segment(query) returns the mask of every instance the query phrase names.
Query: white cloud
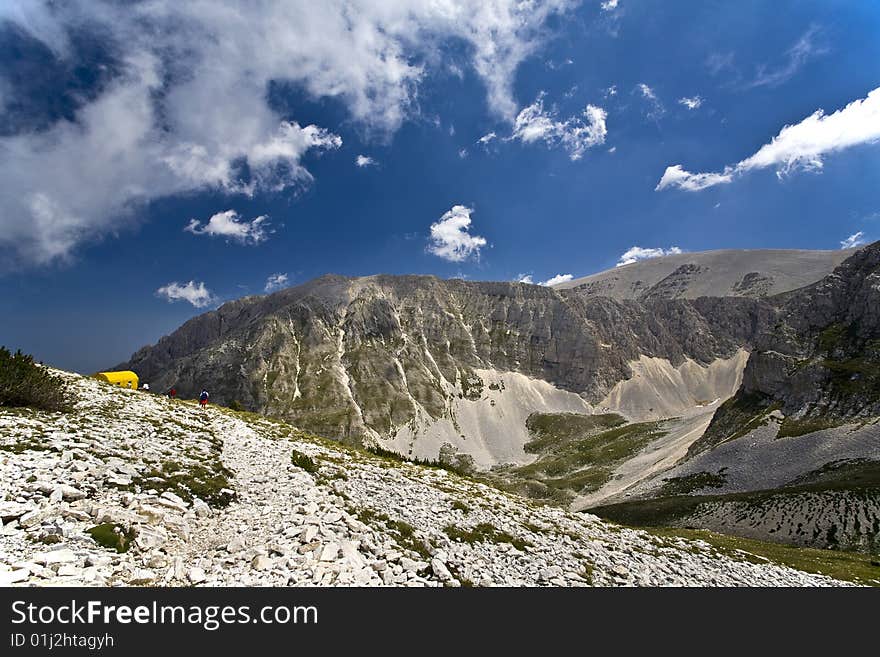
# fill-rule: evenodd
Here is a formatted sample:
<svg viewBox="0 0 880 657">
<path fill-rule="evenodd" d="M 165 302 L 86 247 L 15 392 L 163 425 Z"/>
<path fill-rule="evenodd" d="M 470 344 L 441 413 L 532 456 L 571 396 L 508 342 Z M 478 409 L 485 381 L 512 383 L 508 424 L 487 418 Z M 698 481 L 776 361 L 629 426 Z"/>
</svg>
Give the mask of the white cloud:
<svg viewBox="0 0 880 657">
<path fill-rule="evenodd" d="M 641 95 L 649 104 L 649 108 L 646 113 L 647 117 L 653 120 L 660 119 L 665 113 L 665 107 L 657 95 L 654 89 L 644 83 L 639 83 L 635 87 Z"/>
<path fill-rule="evenodd" d="M 667 249 L 659 248 L 645 248 L 634 246 L 620 256 L 619 260 L 615 266 L 618 267 L 634 263 L 641 260 L 683 253 L 682 249 L 676 246 L 673 246 Z"/>
<path fill-rule="evenodd" d="M 617 151 L 617 147 L 615 146 L 613 146 L 609 148 L 607 152 L 611 154 L 613 154 Z"/>
<path fill-rule="evenodd" d="M 603 11 L 613 11 L 618 8 L 619 4 L 619 0 L 606 0 L 601 2 L 600 6 Z"/>
<path fill-rule="evenodd" d="M 307 185 L 312 177 L 301 161 L 305 153 L 338 148 L 342 140 L 324 128 L 291 121 L 269 103 L 267 87 L 273 81 L 295 85 L 313 99 L 338 99 L 367 134 L 391 135 L 408 117 L 418 114 L 417 92 L 430 67 L 444 67 L 443 50 L 450 41 L 466 43 L 469 64 L 484 83 L 491 114 L 511 122 L 517 110 L 512 91 L 518 64 L 537 51 L 548 35 L 547 20 L 575 6 L 575 0 L 446 0 L 442 2 L 365 0 L 264 0 L 256 4 L 225 0 L 118 2 L 113 0 L 0 2 L 0 21 L 11 20 L 63 60 L 74 55 L 66 40 L 70 26 L 89 25 L 112 41 L 121 72 L 92 99 L 84 99 L 73 121 L 60 120 L 44 133 L 24 132 L 0 138 L 0 249 L 27 263 L 45 263 L 68 256 L 79 244 L 118 232 L 137 221 L 138 209 L 156 198 L 208 190 L 250 195 Z M 72 69 L 83 62 L 63 61 Z"/>
<path fill-rule="evenodd" d="M 534 103 L 522 109 L 516 118 L 511 138 L 526 143 L 542 141 L 549 146 L 561 145 L 568 153 L 572 161 L 580 159 L 587 149 L 604 143 L 607 135 L 606 119 L 608 115 L 603 108 L 588 104 L 583 111 L 581 117 L 570 117 L 564 121 L 557 120 L 555 110 L 545 110 L 543 100 L 545 94 L 541 92 Z"/>
<path fill-rule="evenodd" d="M 574 278 L 572 274 L 558 274 L 543 282 L 539 283 L 539 285 L 551 287 L 558 284 L 570 281 Z"/>
<path fill-rule="evenodd" d="M 727 169 L 724 173 L 692 173 L 685 170 L 678 164 L 667 168 L 654 191 L 661 191 L 670 187 L 676 187 L 688 191 L 698 191 L 716 185 L 730 183 L 733 178 L 733 173 Z"/>
<path fill-rule="evenodd" d="M 751 87 L 757 87 L 761 86 L 776 87 L 793 77 L 804 64 L 818 55 L 824 54 L 827 50 L 815 42 L 820 30 L 817 26 L 811 26 L 785 54 L 785 61 L 779 66 L 773 69 L 764 65 L 758 67 L 755 79 L 746 86 Z"/>
<path fill-rule="evenodd" d="M 558 284 L 570 281 L 574 278 L 572 274 L 558 274 L 544 281 L 535 282 L 532 274 L 519 274 L 516 279 L 517 282 L 529 284 L 535 284 L 540 286 L 551 287 Z"/>
<path fill-rule="evenodd" d="M 263 290 L 268 293 L 281 289 L 287 286 L 289 278 L 287 273 L 275 273 L 270 275 L 267 279 Z"/>
<path fill-rule="evenodd" d="M 233 209 L 214 214 L 205 224 L 196 219 L 191 219 L 184 231 L 199 235 L 218 236 L 226 238 L 244 245 L 257 245 L 267 240 L 270 232 L 268 225 L 268 215 L 262 215 L 255 218 L 250 221 L 242 220 L 239 214 Z"/>
<path fill-rule="evenodd" d="M 696 95 L 692 97 L 683 97 L 678 100 L 678 103 L 683 106 L 690 110 L 696 110 L 702 105 L 703 101 L 702 96 Z"/>
<path fill-rule="evenodd" d="M 376 160 L 369 156 L 360 154 L 356 157 L 355 162 L 357 167 L 362 168 L 370 166 L 374 166 L 378 164 Z"/>
<path fill-rule="evenodd" d="M 203 282 L 196 283 L 195 281 L 192 280 L 182 285 L 176 282 L 172 282 L 156 290 L 156 295 L 170 302 L 181 300 L 189 303 L 195 307 L 200 308 L 208 306 L 216 303 L 216 299 L 212 293 L 208 290 Z"/>
<path fill-rule="evenodd" d="M 797 124 L 784 126 L 777 136 L 759 149 L 756 153 L 735 165 L 726 167 L 722 173 L 689 173 L 679 165 L 669 166 L 655 189 L 659 191 L 671 187 L 677 187 L 689 191 L 697 191 L 715 185 L 731 182 L 734 176 L 753 170 L 775 167 L 779 178 L 799 169 L 817 171 L 822 169 L 824 156 L 858 145 L 874 143 L 880 140 L 880 87 L 868 93 L 867 98 L 854 100 L 845 107 L 827 116 L 821 108 Z"/>
<path fill-rule="evenodd" d="M 458 152 L 458 156 L 460 159 L 464 159 L 468 157 L 468 150 L 465 148 L 460 148 Z"/>
<path fill-rule="evenodd" d="M 848 249 L 857 247 L 862 245 L 866 243 L 863 231 L 858 231 L 848 237 L 844 240 L 840 242 L 840 249 Z"/>
<path fill-rule="evenodd" d="M 460 205 L 455 205 L 441 217 L 439 221 L 432 224 L 430 228 L 430 244 L 426 250 L 431 253 L 451 262 L 462 262 L 471 258 L 479 258 L 481 248 L 487 244 L 487 240 L 483 237 L 469 234 L 473 209 Z"/>
<path fill-rule="evenodd" d="M 613 97 L 617 95 L 618 91 L 616 84 L 604 89 L 603 94 L 605 98 Z"/>
<path fill-rule="evenodd" d="M 487 145 L 492 141 L 497 138 L 497 134 L 493 131 L 484 135 L 477 140 L 477 144 L 478 143 L 482 145 Z"/>
</svg>

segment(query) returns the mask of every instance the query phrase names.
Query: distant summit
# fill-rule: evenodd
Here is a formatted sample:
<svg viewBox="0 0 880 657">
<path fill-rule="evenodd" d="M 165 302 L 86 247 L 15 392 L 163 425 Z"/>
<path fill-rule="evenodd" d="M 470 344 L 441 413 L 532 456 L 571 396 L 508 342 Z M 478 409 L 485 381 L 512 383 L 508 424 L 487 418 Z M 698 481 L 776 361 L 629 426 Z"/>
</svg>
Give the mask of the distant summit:
<svg viewBox="0 0 880 657">
<path fill-rule="evenodd" d="M 672 255 L 644 260 L 552 286 L 558 289 L 576 288 L 584 295 L 636 300 L 711 297 L 743 297 L 760 298 L 787 292 L 814 283 L 830 273 L 859 249 L 819 250 L 752 249 L 748 250 L 725 249 Z"/>
</svg>

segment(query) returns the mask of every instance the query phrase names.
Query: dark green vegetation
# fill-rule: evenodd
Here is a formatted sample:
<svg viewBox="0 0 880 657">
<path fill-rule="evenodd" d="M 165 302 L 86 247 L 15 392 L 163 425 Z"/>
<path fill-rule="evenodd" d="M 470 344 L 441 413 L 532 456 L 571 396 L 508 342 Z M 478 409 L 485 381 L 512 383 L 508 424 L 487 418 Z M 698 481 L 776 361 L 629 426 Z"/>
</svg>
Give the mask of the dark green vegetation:
<svg viewBox="0 0 880 657">
<path fill-rule="evenodd" d="M 444 454 L 441 448 L 440 459 L 422 459 L 415 457 L 408 457 L 387 449 L 377 446 L 370 446 L 365 449 L 368 453 L 388 461 L 400 463 L 411 463 L 425 467 L 442 469 L 459 474 L 471 474 L 474 470 L 472 458 L 465 458 L 469 455 L 451 454 Z"/>
<path fill-rule="evenodd" d="M 313 474 L 317 472 L 319 468 L 318 464 L 309 456 L 296 450 L 292 450 L 291 457 L 291 461 L 293 465 Z"/>
<path fill-rule="evenodd" d="M 476 542 L 507 543 L 522 551 L 527 547 L 533 545 L 528 541 L 514 536 L 493 526 L 489 523 L 484 522 L 468 529 L 452 525 L 446 527 L 444 531 L 451 539 L 471 544 Z"/>
<path fill-rule="evenodd" d="M 778 510 L 800 509 L 806 520 L 794 527 L 768 524 L 763 538 L 776 542 L 785 542 L 817 547 L 880 553 L 880 521 L 876 517 L 867 523 L 859 521 L 859 509 L 876 508 L 880 494 L 880 461 L 838 461 L 801 477 L 778 489 L 715 495 L 687 495 L 690 483 L 712 481 L 716 475 L 701 473 L 673 480 L 672 491 L 679 487 L 680 494 L 630 501 L 596 507 L 588 511 L 601 517 L 624 525 L 644 527 L 699 527 L 707 516 L 732 514 L 740 519 L 754 518 L 761 520 Z M 843 524 L 839 526 L 833 522 L 827 528 L 820 531 L 822 516 L 828 508 L 835 509 L 842 504 L 840 494 L 846 494 L 850 505 L 842 514 Z M 736 535 L 744 531 L 755 531 L 756 527 L 734 523 L 723 531 Z"/>
<path fill-rule="evenodd" d="M 700 540 L 709 544 L 718 552 L 738 560 L 744 560 L 759 564 L 770 562 L 791 567 L 802 571 L 824 575 L 841 580 L 872 586 L 880 586 L 880 560 L 873 556 L 861 553 L 798 547 L 711 532 L 706 530 L 682 529 L 649 529 L 650 532 L 659 537 L 670 538 L 676 537 L 691 540 Z"/>
<path fill-rule="evenodd" d="M 432 547 L 429 543 L 419 538 L 414 527 L 403 520 L 394 520 L 386 514 L 367 507 L 349 510 L 362 522 L 373 527 L 379 528 L 391 534 L 401 547 L 412 551 L 430 561 Z"/>
<path fill-rule="evenodd" d="M 235 497 L 229 480 L 232 474 L 222 463 L 219 457 L 204 464 L 182 464 L 172 461 L 165 461 L 159 469 L 155 467 L 140 476 L 132 478 L 132 483 L 121 488 L 134 491 L 155 489 L 158 493 L 171 491 L 190 503 L 194 497 L 200 498 L 210 506 L 219 508 L 227 506 Z"/>
<path fill-rule="evenodd" d="M 660 495 L 664 496 L 687 495 L 703 488 L 719 488 L 723 486 L 725 482 L 724 471 L 728 468 L 723 468 L 716 474 L 705 472 L 701 472 L 680 477 L 676 477 L 665 479 L 665 482 L 660 491 Z"/>
<path fill-rule="evenodd" d="M 663 422 L 654 422 L 626 424 L 624 419 L 617 414 L 583 415 L 570 413 L 544 414 L 535 413 L 529 417 L 526 424 L 533 439 L 524 446 L 526 452 L 539 455 L 536 461 L 524 466 L 495 468 L 484 476 L 488 482 L 503 489 L 546 502 L 564 504 L 569 502 L 577 495 L 597 490 L 610 480 L 616 466 L 635 455 L 646 446 L 664 435 Z"/>
<path fill-rule="evenodd" d="M 116 552 L 121 553 L 128 551 L 135 536 L 133 530 L 125 530 L 122 526 L 112 523 L 103 523 L 86 530 L 96 543 L 104 547 L 115 550 Z"/>
<path fill-rule="evenodd" d="M 67 409 L 64 381 L 60 377 L 53 375 L 45 368 L 35 363 L 33 357 L 17 351 L 13 354 L 4 347 L 0 347 L 0 406 L 11 407 L 28 407 L 53 412 L 59 412 Z"/>
<path fill-rule="evenodd" d="M 688 456 L 692 456 L 698 453 L 715 447 L 725 442 L 739 438 L 760 427 L 772 421 L 770 413 L 781 408 L 781 404 L 759 393 L 750 394 L 739 392 L 723 403 L 716 411 L 709 426 L 701 437 L 691 445 L 688 451 Z"/>
</svg>

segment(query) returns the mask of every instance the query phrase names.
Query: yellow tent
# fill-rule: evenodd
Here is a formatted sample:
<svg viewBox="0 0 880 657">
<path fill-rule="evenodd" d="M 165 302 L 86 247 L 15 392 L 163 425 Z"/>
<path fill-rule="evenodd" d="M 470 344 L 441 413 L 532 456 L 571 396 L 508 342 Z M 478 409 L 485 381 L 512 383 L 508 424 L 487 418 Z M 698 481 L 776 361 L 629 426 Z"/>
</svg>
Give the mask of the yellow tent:
<svg viewBox="0 0 880 657">
<path fill-rule="evenodd" d="M 133 371 L 112 371 L 110 372 L 100 372 L 95 374 L 94 378 L 116 385 L 127 388 L 138 389 L 138 377 Z"/>
</svg>

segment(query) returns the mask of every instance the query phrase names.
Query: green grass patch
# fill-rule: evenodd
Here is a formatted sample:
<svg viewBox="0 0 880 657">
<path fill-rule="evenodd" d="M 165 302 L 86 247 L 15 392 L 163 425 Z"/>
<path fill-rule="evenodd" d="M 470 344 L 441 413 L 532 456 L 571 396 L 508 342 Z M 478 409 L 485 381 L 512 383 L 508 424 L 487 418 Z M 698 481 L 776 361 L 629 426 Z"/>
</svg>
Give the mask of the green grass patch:
<svg viewBox="0 0 880 657">
<path fill-rule="evenodd" d="M 120 525 L 113 523 L 103 523 L 86 530 L 97 544 L 109 549 L 113 549 L 118 553 L 123 553 L 128 551 L 135 537 L 135 533 L 132 529 L 126 530 Z"/>
<path fill-rule="evenodd" d="M 837 579 L 872 586 L 880 586 L 880 561 L 868 554 L 811 548 L 797 547 L 711 532 L 707 530 L 673 529 L 648 529 L 651 534 L 662 537 L 673 537 L 704 541 L 721 553 L 734 559 L 754 563 L 767 563 L 768 561 L 806 572 L 824 575 Z"/>
<path fill-rule="evenodd" d="M 676 477 L 664 479 L 665 483 L 658 493 L 663 496 L 685 495 L 704 488 L 719 488 L 724 486 L 726 479 L 723 472 L 727 468 L 722 468 L 717 474 L 706 472 L 700 472 L 680 477 Z"/>
<path fill-rule="evenodd" d="M 479 542 L 500 543 L 507 543 L 520 550 L 532 545 L 532 543 L 524 539 L 518 538 L 504 531 L 497 528 L 489 523 L 480 523 L 469 529 L 467 529 L 452 525 L 447 526 L 443 531 L 453 540 L 457 540 L 466 543 L 471 544 Z"/>
<path fill-rule="evenodd" d="M 199 464 L 182 465 L 172 461 L 166 461 L 161 468 L 153 468 L 142 475 L 132 479 L 132 484 L 121 488 L 135 491 L 154 489 L 160 493 L 167 491 L 173 492 L 190 503 L 195 496 L 201 499 L 211 506 L 217 508 L 226 507 L 234 498 L 229 479 L 233 474 L 218 460 L 209 463 L 211 467 Z"/>
<path fill-rule="evenodd" d="M 822 417 L 795 419 L 786 417 L 782 422 L 776 437 L 778 439 L 791 437 L 795 437 L 819 431 L 836 427 L 846 423 L 847 421 L 827 416 Z"/>
</svg>

